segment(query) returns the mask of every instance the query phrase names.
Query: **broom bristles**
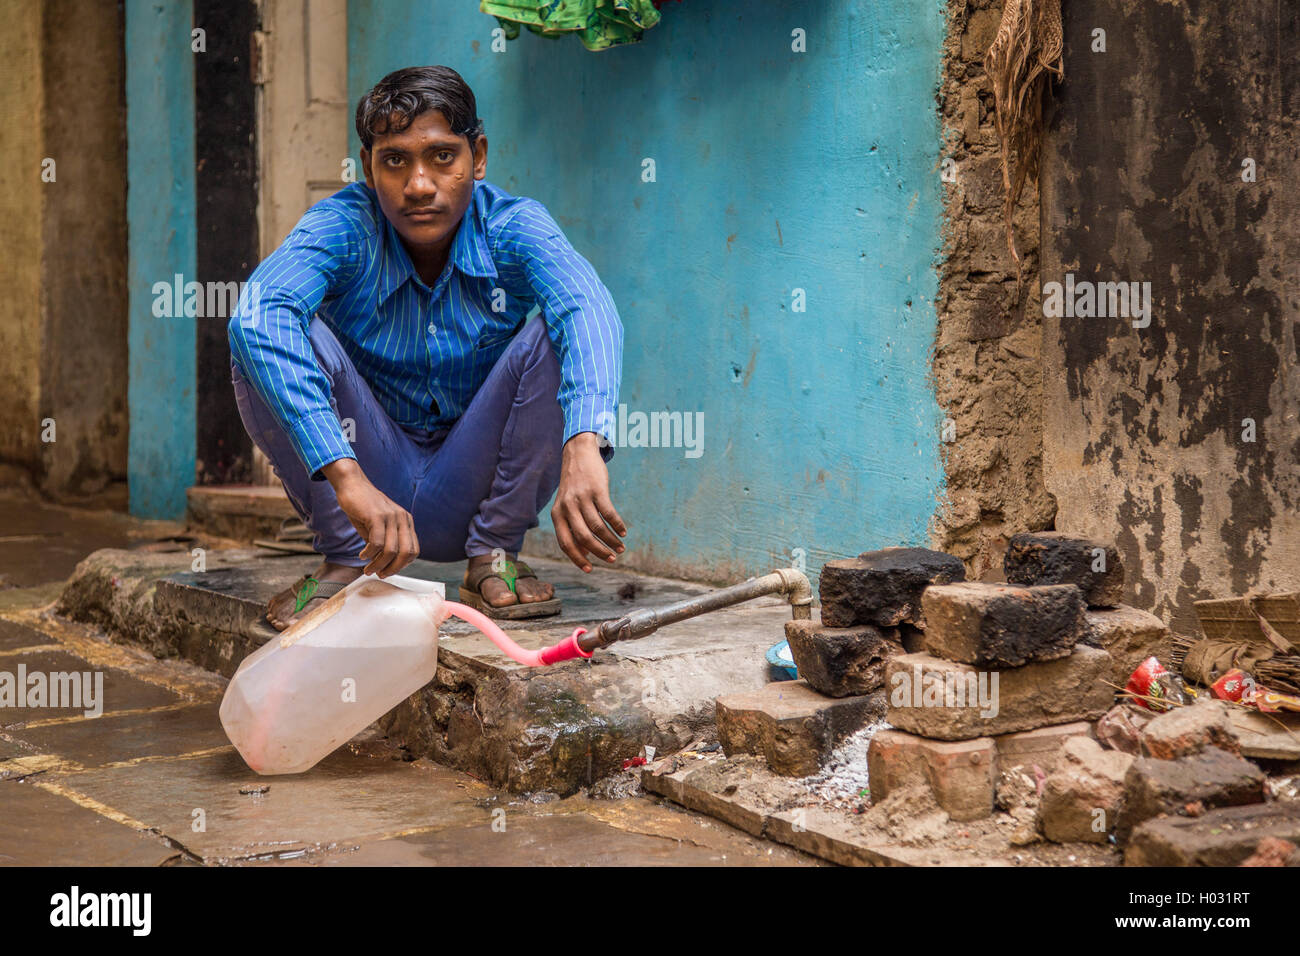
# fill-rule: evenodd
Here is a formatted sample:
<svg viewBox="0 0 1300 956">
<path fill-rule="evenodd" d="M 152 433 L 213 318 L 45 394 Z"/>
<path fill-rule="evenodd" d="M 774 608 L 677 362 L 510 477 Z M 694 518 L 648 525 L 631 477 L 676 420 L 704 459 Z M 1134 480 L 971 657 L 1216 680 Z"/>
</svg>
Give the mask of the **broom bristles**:
<svg viewBox="0 0 1300 956">
<path fill-rule="evenodd" d="M 1004 215 L 1009 249 L 1019 269 L 1020 259 L 1014 240 L 1014 212 L 1026 182 L 1038 179 L 1042 124 L 1042 101 L 1049 75 L 1063 76 L 1062 57 L 1063 45 L 1060 0 L 1006 0 L 998 31 L 985 59 L 985 69 L 992 82 L 995 100 L 995 122 L 1001 145 L 1001 166 L 1004 190 Z"/>
</svg>

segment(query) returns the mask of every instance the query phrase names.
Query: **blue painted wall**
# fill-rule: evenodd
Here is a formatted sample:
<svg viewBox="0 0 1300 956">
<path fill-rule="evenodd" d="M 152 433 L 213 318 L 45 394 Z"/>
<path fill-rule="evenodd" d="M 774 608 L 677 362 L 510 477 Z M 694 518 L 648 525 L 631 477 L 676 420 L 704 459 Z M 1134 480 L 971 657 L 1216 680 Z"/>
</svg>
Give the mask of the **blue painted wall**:
<svg viewBox="0 0 1300 956">
<path fill-rule="evenodd" d="M 141 517 L 178 519 L 185 514 L 186 490 L 195 479 L 195 319 L 154 317 L 155 282 L 171 282 L 177 273 L 190 282 L 196 274 L 194 96 L 190 3 L 127 0 L 125 10 L 128 194 L 129 408 L 128 478 L 130 513 Z"/>
<path fill-rule="evenodd" d="M 682 449 L 620 448 L 611 465 L 614 502 L 630 525 L 629 556 L 643 565 L 725 579 L 790 563 L 792 549 L 803 548 L 811 571 L 825 559 L 896 544 L 924 544 L 943 478 L 937 446 L 940 413 L 928 380 L 941 212 L 936 94 L 944 29 L 941 0 L 831 0 L 815 3 L 688 2 L 665 6 L 662 22 L 637 45 L 591 54 L 573 37 L 553 41 L 525 32 L 500 55 L 490 50 L 495 21 L 470 3 L 350 0 L 349 90 L 352 104 L 385 73 L 403 66 L 444 62 L 460 71 L 475 91 L 489 140 L 488 180 L 545 203 L 577 248 L 591 260 L 618 303 L 627 334 L 621 399 L 631 410 L 704 412 L 704 453 L 688 460 Z M 807 53 L 791 52 L 792 29 L 806 31 Z M 641 182 L 642 160 L 656 163 L 657 183 Z M 807 294 L 806 312 L 792 311 L 794 289 Z"/>
</svg>

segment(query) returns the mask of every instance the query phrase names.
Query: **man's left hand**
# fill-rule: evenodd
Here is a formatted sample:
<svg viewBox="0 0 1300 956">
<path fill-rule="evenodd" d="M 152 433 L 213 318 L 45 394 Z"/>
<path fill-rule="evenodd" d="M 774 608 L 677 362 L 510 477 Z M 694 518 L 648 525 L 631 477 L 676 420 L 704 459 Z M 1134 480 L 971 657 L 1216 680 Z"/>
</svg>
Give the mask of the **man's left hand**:
<svg viewBox="0 0 1300 956">
<path fill-rule="evenodd" d="M 572 436 L 564 446 L 560 482 L 551 516 L 559 546 L 575 565 L 585 572 L 592 570 L 588 555 L 611 562 L 626 549 L 619 538 L 627 534 L 627 528 L 610 500 L 608 471 L 600 453 L 600 436 L 590 431 Z"/>
</svg>

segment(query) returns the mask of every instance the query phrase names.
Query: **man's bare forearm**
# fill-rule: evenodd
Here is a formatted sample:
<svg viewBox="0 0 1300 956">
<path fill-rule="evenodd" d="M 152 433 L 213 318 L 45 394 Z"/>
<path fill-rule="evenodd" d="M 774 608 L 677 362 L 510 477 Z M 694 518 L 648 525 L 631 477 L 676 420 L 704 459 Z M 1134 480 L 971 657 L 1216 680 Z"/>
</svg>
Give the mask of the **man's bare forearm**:
<svg viewBox="0 0 1300 956">
<path fill-rule="evenodd" d="M 564 454 L 572 454 L 589 449 L 599 452 L 601 436 L 594 432 L 580 432 L 573 435 L 565 444 L 563 450 Z"/>
<path fill-rule="evenodd" d="M 337 493 L 341 484 L 353 481 L 358 478 L 365 479 L 365 475 L 356 459 L 344 457 L 321 467 L 321 473 L 330 483 Z"/>
</svg>

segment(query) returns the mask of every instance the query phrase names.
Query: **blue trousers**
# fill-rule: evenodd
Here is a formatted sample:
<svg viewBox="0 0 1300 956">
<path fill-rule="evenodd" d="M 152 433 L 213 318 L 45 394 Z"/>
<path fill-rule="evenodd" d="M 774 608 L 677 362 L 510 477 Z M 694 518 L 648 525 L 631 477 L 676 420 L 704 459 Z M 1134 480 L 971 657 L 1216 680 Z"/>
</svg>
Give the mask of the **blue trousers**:
<svg viewBox="0 0 1300 956">
<path fill-rule="evenodd" d="M 428 430 L 396 424 L 382 408 L 330 329 L 317 317 L 310 323 L 309 336 L 317 360 L 330 383 L 330 404 L 340 418 L 355 421 L 353 451 L 364 474 L 383 493 L 412 514 L 422 559 L 444 562 L 491 553 L 497 548 L 515 554 L 559 484 L 564 423 L 557 397 L 561 370 L 540 314 L 527 321 L 495 365 L 462 416 L 451 427 Z M 241 419 L 252 440 L 266 454 L 301 520 L 315 532 L 314 547 L 328 562 L 364 567 L 358 555 L 366 543 L 342 511 L 329 481 L 313 481 L 274 416 L 232 361 L 232 382 Z"/>
</svg>

